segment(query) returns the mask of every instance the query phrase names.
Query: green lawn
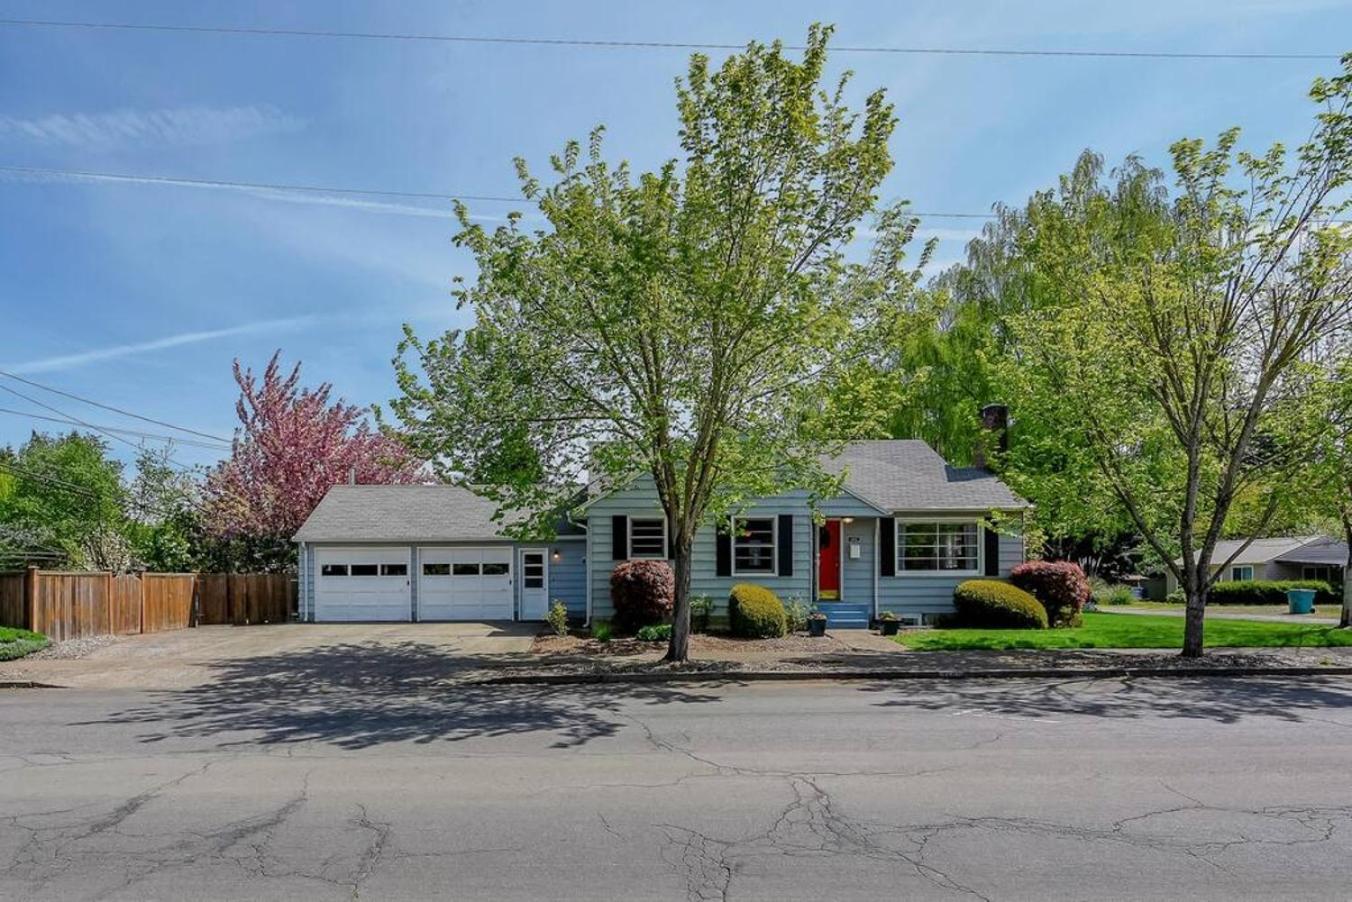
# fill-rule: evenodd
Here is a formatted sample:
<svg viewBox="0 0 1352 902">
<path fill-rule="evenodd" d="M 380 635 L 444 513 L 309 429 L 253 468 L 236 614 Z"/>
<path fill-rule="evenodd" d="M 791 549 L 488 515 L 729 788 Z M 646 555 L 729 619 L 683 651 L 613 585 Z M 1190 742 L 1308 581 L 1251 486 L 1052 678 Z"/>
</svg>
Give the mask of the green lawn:
<svg viewBox="0 0 1352 902">
<path fill-rule="evenodd" d="M 47 646 L 50 642 L 46 637 L 40 634 L 20 629 L 7 627 L 0 627 L 0 661 L 17 659 Z"/>
<path fill-rule="evenodd" d="M 915 650 L 1148 648 L 1181 648 L 1184 618 L 1103 613 L 1085 613 L 1083 627 L 1073 629 L 1017 630 L 940 629 L 906 632 L 897 636 L 896 641 Z M 1307 647 L 1352 646 L 1352 630 L 1340 630 L 1334 627 L 1232 620 L 1208 620 L 1205 631 L 1205 645 L 1213 647 Z"/>
</svg>

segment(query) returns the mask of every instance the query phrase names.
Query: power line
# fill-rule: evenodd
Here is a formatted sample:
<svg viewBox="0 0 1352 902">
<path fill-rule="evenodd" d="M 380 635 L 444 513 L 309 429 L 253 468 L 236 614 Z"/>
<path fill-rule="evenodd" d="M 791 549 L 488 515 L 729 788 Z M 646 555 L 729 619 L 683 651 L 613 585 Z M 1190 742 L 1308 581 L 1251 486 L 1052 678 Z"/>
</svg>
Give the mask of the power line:
<svg viewBox="0 0 1352 902">
<path fill-rule="evenodd" d="M 217 442 L 229 445 L 231 440 L 157 419 L 141 415 L 121 408 L 99 402 L 66 391 L 42 384 L 7 371 L 0 370 L 0 375 L 39 389 L 128 417 L 204 438 Z"/>
<path fill-rule="evenodd" d="M 347 31 L 290 28 L 103 22 L 59 20 L 0 19 L 0 26 L 70 29 L 212 34 L 260 37 L 290 37 L 468 44 L 570 47 L 606 49 L 685 50 L 742 50 L 747 45 L 738 43 L 657 41 L 581 38 L 555 38 L 437 34 L 426 33 Z M 1185 51 L 985 48 L 856 45 L 831 47 L 834 52 L 872 54 L 1030 58 L 1035 57 L 1190 60 L 1232 60 L 1337 61 L 1340 54 L 1298 52 L 1247 52 L 1229 51 L 1207 52 Z M 783 44 L 784 49 L 803 50 L 805 45 Z"/>
<path fill-rule="evenodd" d="M 63 417 L 67 417 L 83 427 L 100 433 L 111 439 L 121 442 L 138 451 L 142 451 L 142 446 L 126 438 L 74 416 L 51 405 L 47 404 L 8 386 L 0 384 L 0 390 L 11 394 Z M 195 471 L 192 467 L 182 464 L 166 454 L 164 458 L 165 462 L 183 472 L 191 473 Z"/>
<path fill-rule="evenodd" d="M 531 205 L 531 201 L 525 198 L 501 195 L 477 195 L 317 185 L 309 184 L 252 182 L 96 171 L 0 165 L 0 172 L 10 172 L 18 174 L 68 177 L 198 187 L 218 187 L 251 190 L 264 190 L 393 197 L 415 199 L 505 202 L 520 205 Z M 911 214 L 919 217 L 965 219 L 992 219 L 994 214 L 987 213 L 939 212 L 917 212 Z M 0 371 L 0 375 L 13 375 Z"/>
<path fill-rule="evenodd" d="M 176 443 L 181 445 L 213 450 L 229 450 L 230 445 L 214 444 L 173 436 L 127 429 L 104 425 L 99 428 L 109 432 Z M 72 425 L 83 425 L 78 421 L 67 418 L 43 415 L 25 411 L 0 407 L 0 414 L 9 414 L 33 419 Z"/>
</svg>

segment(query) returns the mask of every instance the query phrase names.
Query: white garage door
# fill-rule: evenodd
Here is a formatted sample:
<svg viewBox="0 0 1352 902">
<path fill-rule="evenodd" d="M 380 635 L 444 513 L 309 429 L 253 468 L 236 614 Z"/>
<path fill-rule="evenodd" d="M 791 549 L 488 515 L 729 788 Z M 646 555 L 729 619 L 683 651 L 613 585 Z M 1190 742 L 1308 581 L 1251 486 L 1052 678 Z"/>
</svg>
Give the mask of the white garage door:
<svg viewBox="0 0 1352 902">
<path fill-rule="evenodd" d="M 454 620 L 512 620 L 514 611 L 511 571 L 512 551 L 510 547 L 491 547 L 487 548 L 421 548 L 418 602 L 419 621 Z"/>
<path fill-rule="evenodd" d="M 316 621 L 407 621 L 411 619 L 411 601 L 409 565 L 410 553 L 408 548 L 342 548 L 317 548 L 315 575 Z"/>
</svg>

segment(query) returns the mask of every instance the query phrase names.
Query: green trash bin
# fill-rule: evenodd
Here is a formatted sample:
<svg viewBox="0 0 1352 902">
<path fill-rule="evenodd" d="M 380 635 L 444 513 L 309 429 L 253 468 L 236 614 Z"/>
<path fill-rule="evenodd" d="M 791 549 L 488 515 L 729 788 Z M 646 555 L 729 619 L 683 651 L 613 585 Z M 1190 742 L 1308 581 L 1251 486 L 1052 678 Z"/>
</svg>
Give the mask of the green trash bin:
<svg viewBox="0 0 1352 902">
<path fill-rule="evenodd" d="M 1289 614 L 1313 614 L 1316 591 L 1312 589 L 1288 589 L 1287 593 L 1289 610 Z"/>
</svg>

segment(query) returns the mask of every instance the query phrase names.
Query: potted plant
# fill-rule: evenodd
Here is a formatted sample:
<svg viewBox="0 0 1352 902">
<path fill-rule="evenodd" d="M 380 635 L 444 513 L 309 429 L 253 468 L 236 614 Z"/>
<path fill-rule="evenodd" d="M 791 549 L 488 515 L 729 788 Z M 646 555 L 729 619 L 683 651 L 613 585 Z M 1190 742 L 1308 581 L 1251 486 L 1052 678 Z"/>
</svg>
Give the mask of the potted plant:
<svg viewBox="0 0 1352 902">
<path fill-rule="evenodd" d="M 898 633 L 900 622 L 896 614 L 891 611 L 883 611 L 879 617 L 879 626 L 881 635 L 886 636 L 894 636 Z"/>
<path fill-rule="evenodd" d="M 821 637 L 825 636 L 827 623 L 827 615 L 815 609 L 807 616 L 807 622 L 808 632 L 811 637 Z"/>
</svg>

